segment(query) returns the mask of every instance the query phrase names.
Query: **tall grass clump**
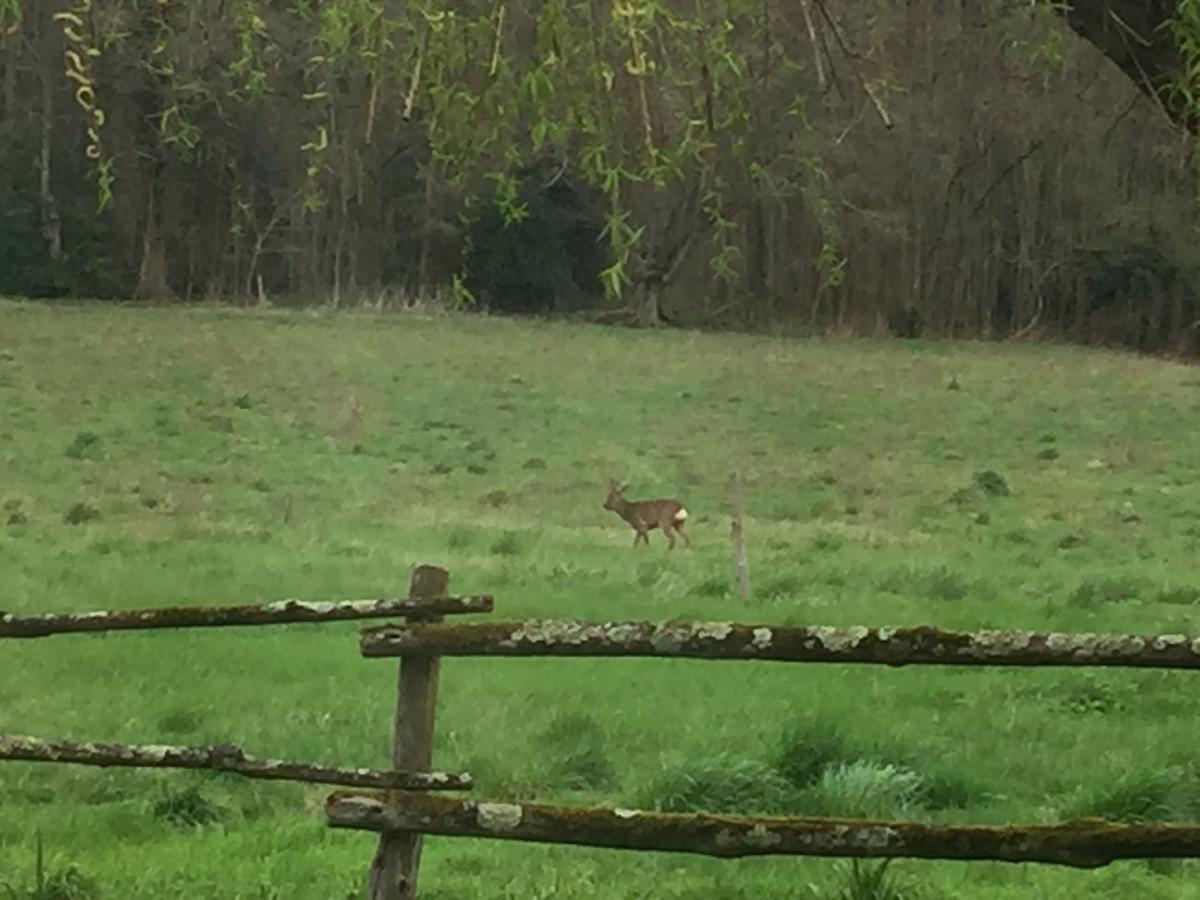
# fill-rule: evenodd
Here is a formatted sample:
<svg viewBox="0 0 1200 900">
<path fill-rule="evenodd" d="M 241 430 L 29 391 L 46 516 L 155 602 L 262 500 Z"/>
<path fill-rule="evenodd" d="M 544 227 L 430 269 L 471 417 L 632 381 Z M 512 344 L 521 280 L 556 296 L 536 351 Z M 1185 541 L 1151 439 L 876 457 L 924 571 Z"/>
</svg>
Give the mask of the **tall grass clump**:
<svg viewBox="0 0 1200 900">
<path fill-rule="evenodd" d="M 767 763 L 751 758 L 723 754 L 703 759 L 691 760 L 671 767 L 656 781 L 644 797 L 644 805 L 666 812 L 782 813 L 795 810 L 796 792 L 792 785 Z"/>
<path fill-rule="evenodd" d="M 779 739 L 774 759 L 775 768 L 784 779 L 792 785 L 799 788 L 805 787 L 816 781 L 827 767 L 853 757 L 841 725 L 831 718 L 808 718 L 794 720 L 786 725 Z"/>
<path fill-rule="evenodd" d="M 830 900 L 913 900 L 916 894 L 903 888 L 892 878 L 888 876 L 888 869 L 893 860 L 886 860 L 877 863 L 854 859 L 846 865 L 839 867 L 839 882 L 830 896 Z"/>
<path fill-rule="evenodd" d="M 866 760 L 834 765 L 824 770 L 819 777 L 803 794 L 805 813 L 813 815 L 857 818 L 888 819 L 911 817 L 925 808 L 925 788 L 922 777 L 917 773 L 899 766 Z"/>
<path fill-rule="evenodd" d="M 1167 821 L 1190 821 L 1200 816 L 1200 784 L 1177 767 L 1165 767 L 1161 769 L 1140 769 L 1122 773 L 1110 782 L 1085 789 L 1063 805 L 1063 813 L 1068 817 L 1097 817 L 1120 822 Z"/>
<path fill-rule="evenodd" d="M 600 724 L 592 717 L 584 714 L 569 712 L 556 715 L 541 737 L 541 745 L 550 756 L 548 772 L 553 782 L 567 789 L 596 789 L 611 786 L 615 780 L 613 767 L 608 752 L 608 740 Z"/>
</svg>

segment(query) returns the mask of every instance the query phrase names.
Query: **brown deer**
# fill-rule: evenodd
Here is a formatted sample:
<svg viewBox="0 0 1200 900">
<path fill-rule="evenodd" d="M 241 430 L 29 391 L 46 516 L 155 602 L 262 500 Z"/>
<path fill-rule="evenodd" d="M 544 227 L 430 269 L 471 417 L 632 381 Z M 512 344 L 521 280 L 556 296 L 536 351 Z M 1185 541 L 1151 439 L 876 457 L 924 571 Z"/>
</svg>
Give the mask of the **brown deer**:
<svg viewBox="0 0 1200 900">
<path fill-rule="evenodd" d="M 679 534 L 690 548 L 690 540 L 683 529 L 688 513 L 679 501 L 672 499 L 657 499 L 638 501 L 630 501 L 624 498 L 623 492 L 628 485 L 618 486 L 616 482 L 610 479 L 607 497 L 603 505 L 605 509 L 613 511 L 628 523 L 635 531 L 634 547 L 641 539 L 649 546 L 648 532 L 660 527 L 668 541 L 668 550 L 675 547 L 675 534 Z"/>
</svg>

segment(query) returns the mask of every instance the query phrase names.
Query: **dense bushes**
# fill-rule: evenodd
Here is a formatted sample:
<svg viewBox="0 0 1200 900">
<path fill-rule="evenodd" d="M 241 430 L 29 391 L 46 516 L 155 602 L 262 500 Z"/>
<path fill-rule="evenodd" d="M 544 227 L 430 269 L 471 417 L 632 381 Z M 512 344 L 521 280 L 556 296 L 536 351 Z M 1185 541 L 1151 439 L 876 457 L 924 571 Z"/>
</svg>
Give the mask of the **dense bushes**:
<svg viewBox="0 0 1200 900">
<path fill-rule="evenodd" d="M 601 294 L 599 274 L 606 264 L 603 244 L 599 241 L 602 223 L 591 198 L 567 177 L 528 169 L 521 178 L 517 202 L 523 213 L 518 219 L 507 218 L 495 204 L 485 202 L 471 229 L 466 263 L 468 289 L 492 310 L 510 313 L 537 313 L 564 312 L 587 307 Z"/>
<path fill-rule="evenodd" d="M 82 170 L 82 155 L 73 147 L 55 147 L 55 201 L 61 224 L 63 255 L 53 260 L 42 234 L 41 202 L 38 192 L 38 174 L 35 164 L 37 150 L 19 135 L 11 140 L 0 140 L 0 295 L 39 297 L 76 297 L 101 298 L 128 297 L 132 291 L 132 275 L 120 260 L 115 236 L 108 213 L 97 213 L 94 185 L 87 181 Z"/>
</svg>

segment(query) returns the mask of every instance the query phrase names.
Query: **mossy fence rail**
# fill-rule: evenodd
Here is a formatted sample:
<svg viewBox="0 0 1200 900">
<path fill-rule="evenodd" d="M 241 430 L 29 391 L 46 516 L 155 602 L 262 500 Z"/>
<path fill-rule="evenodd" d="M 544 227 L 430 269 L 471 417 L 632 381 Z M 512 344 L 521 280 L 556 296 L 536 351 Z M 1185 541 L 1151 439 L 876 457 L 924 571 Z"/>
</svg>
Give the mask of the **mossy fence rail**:
<svg viewBox="0 0 1200 900">
<path fill-rule="evenodd" d="M 998 666 L 1101 666 L 1200 669 L 1200 637 L 1079 634 L 1008 631 L 951 632 L 935 628 L 838 628 L 735 624 L 727 622 L 593 622 L 566 620 L 448 623 L 442 616 L 492 611 L 492 596 L 449 597 L 447 571 L 433 566 L 417 566 L 412 574 L 408 598 L 387 600 L 204 607 L 22 616 L 0 615 L 0 638 L 36 638 L 69 633 L 192 627 L 225 627 L 404 616 L 405 624 L 365 628 L 360 635 L 362 656 L 400 658 L 392 765 L 384 770 L 340 767 L 249 756 L 235 744 L 198 747 L 59 741 L 0 734 L 0 759 L 115 766 L 217 769 L 252 777 L 335 784 L 374 792 L 333 792 L 324 806 L 328 826 L 378 832 L 378 845 L 366 878 L 372 900 L 399 900 L 415 896 L 422 835 L 461 836 L 624 849 L 684 852 L 729 858 L 762 855 L 785 855 L 1038 862 L 1095 868 L 1123 858 L 1200 858 L 1200 823 L 1121 824 L 1093 818 L 1038 825 L 954 825 L 848 819 L 695 814 L 454 799 L 428 792 L 471 788 L 470 775 L 432 771 L 434 718 L 440 661 L 444 656 L 494 656 L 645 657 L 800 662 Z"/>
</svg>

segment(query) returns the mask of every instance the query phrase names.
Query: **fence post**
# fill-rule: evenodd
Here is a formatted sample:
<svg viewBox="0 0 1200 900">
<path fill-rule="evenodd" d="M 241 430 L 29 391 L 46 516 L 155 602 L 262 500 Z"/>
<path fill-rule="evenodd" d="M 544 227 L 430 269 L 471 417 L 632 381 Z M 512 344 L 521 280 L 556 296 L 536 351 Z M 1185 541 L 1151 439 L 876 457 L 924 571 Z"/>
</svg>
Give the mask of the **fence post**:
<svg viewBox="0 0 1200 900">
<path fill-rule="evenodd" d="M 731 525 L 730 535 L 734 550 L 737 591 L 742 600 L 747 601 L 751 594 L 742 520 L 743 510 L 740 473 L 735 470 L 730 476 L 728 484 L 730 503 Z"/>
<path fill-rule="evenodd" d="M 431 656 L 403 656 L 400 661 L 394 731 L 393 767 L 428 772 L 432 764 L 433 732 L 439 664 L 439 658 Z M 419 832 L 401 832 L 390 834 L 382 834 L 369 873 L 368 884 L 370 900 L 410 900 L 415 896 L 422 837 Z M 443 596 L 447 594 L 449 575 L 447 571 L 436 566 L 423 565 L 413 568 L 408 596 L 428 598 Z M 409 615 L 406 622 L 437 622 L 443 618 L 439 615 Z"/>
</svg>

